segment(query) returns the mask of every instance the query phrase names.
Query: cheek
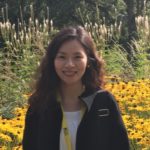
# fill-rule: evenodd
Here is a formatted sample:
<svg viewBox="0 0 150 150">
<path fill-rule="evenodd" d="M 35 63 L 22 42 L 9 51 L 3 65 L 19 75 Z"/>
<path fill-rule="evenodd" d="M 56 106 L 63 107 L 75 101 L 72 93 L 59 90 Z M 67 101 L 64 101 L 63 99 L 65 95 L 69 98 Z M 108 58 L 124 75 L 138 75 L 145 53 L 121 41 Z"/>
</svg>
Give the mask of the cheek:
<svg viewBox="0 0 150 150">
<path fill-rule="evenodd" d="M 87 56 L 83 61 L 83 66 L 86 70 L 87 64 L 88 66 L 88 61 Z"/>
<path fill-rule="evenodd" d="M 87 67 L 87 60 L 83 60 L 85 61 L 81 61 L 83 62 L 79 65 L 80 69 L 83 73 L 83 75 Z"/>
<path fill-rule="evenodd" d="M 59 61 L 55 60 L 54 63 L 54 67 L 56 72 L 58 72 L 60 68 L 61 63 Z"/>
<path fill-rule="evenodd" d="M 83 63 L 83 66 L 84 70 L 87 68 L 87 61 Z"/>
</svg>

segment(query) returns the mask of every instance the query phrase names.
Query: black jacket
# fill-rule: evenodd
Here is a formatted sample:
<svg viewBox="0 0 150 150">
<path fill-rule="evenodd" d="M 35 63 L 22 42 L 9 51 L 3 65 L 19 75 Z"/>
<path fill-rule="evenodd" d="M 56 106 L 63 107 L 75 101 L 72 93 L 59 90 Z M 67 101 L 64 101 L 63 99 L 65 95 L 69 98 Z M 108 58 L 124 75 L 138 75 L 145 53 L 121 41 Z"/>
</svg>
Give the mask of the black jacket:
<svg viewBox="0 0 150 150">
<path fill-rule="evenodd" d="M 87 106 L 87 109 L 80 123 L 77 131 L 76 146 L 76 150 L 129 150 L 129 143 L 127 133 L 121 117 L 119 109 L 117 104 L 114 98 L 108 91 L 103 91 L 99 90 L 91 93 L 87 92 L 80 97 L 84 101 Z M 31 113 L 29 108 L 26 115 L 24 135 L 23 138 L 23 150 L 59 150 L 59 140 L 61 127 L 62 117 L 62 113 L 61 108 L 59 102 L 55 108 L 56 109 L 48 109 L 42 114 L 35 113 Z"/>
</svg>

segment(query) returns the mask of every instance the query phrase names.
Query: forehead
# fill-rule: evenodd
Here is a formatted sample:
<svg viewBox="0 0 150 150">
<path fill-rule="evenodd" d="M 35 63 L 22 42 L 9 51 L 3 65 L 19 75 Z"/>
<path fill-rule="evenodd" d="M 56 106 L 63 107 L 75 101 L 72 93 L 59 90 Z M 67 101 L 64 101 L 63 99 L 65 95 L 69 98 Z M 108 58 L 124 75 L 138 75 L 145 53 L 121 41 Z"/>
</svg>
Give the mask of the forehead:
<svg viewBox="0 0 150 150">
<path fill-rule="evenodd" d="M 85 53 L 85 48 L 84 50 L 83 46 L 80 44 L 81 43 L 76 40 L 70 40 L 72 41 L 67 41 L 62 44 L 58 51 L 58 53 L 69 53 L 67 54 L 72 53 Z"/>
</svg>

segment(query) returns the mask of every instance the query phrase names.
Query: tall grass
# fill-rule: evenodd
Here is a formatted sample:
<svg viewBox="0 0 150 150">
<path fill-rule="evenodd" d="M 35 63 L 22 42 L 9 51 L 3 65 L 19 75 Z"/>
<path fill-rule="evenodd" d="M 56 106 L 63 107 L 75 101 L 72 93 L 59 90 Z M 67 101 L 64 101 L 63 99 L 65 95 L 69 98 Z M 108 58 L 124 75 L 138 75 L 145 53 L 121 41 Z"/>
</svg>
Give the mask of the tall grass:
<svg viewBox="0 0 150 150">
<path fill-rule="evenodd" d="M 36 69 L 40 62 L 41 57 L 44 55 L 46 47 L 53 37 L 58 30 L 53 25 L 53 21 L 49 19 L 48 13 L 41 23 L 38 19 L 34 17 L 34 12 L 31 4 L 30 9 L 31 15 L 27 22 L 25 22 L 21 14 L 17 24 L 12 24 L 9 20 L 7 11 L 7 7 L 1 10 L 3 20 L 0 24 L 0 37 L 2 42 L 3 40 L 3 45 L 0 49 L 0 115 L 2 120 L 13 118 L 15 114 L 12 113 L 12 109 L 16 107 L 22 107 L 27 101 L 27 95 L 32 92 L 29 86 L 33 75 Z M 122 22 L 113 24 L 109 26 L 105 24 L 100 24 L 100 21 L 94 24 L 90 23 L 85 23 L 84 27 L 90 34 L 93 38 L 96 44 L 98 52 L 104 59 L 106 62 L 106 70 L 108 75 L 112 75 L 120 77 L 125 80 L 135 80 L 135 78 L 150 78 L 150 41 L 150 22 L 149 17 L 145 16 L 144 17 L 138 16 L 136 20 L 139 36 L 139 40 L 132 40 L 134 47 L 131 46 L 133 55 L 137 58 L 136 65 L 131 64 L 128 59 L 128 54 L 126 50 L 121 46 L 117 42 L 121 35 Z M 143 100 L 143 95 L 136 98 L 136 94 L 144 94 L 141 92 L 134 93 L 133 88 L 133 84 L 136 88 L 147 85 L 148 87 L 149 82 L 144 85 L 141 81 L 140 85 L 133 82 L 134 83 L 129 84 L 129 89 L 126 81 L 125 83 L 120 82 L 120 86 L 117 82 L 116 86 L 115 95 L 119 94 L 120 100 L 127 100 L 132 102 L 135 94 L 135 101 L 138 98 L 138 100 Z M 21 122 L 17 122 L 22 125 L 21 130 L 22 132 L 23 126 L 23 122 L 24 118 L 22 118 Z M 131 91 L 131 97 L 128 97 L 127 91 Z M 112 83 L 111 88 L 112 92 L 115 89 Z M 8 145 L 7 149 L 11 149 L 11 145 Z M 12 142 L 13 146 L 19 143 Z M 133 143 L 133 149 L 135 149 L 136 145 Z M 18 116 L 14 120 L 16 124 Z M 140 88 L 147 93 L 146 89 Z M 134 102 L 132 107 L 136 108 Z M 127 105 L 123 101 L 124 107 Z M 9 120 L 11 125 L 13 120 Z M 14 130 L 14 126 L 11 131 L 12 133 Z M 121 91 L 117 91 L 119 87 Z M 147 96 L 145 99 L 148 101 Z M 113 44 L 108 43 L 112 42 Z M 8 141 L 7 137 L 5 137 Z M 129 126 L 130 129 L 130 123 Z"/>
<path fill-rule="evenodd" d="M 124 75 L 123 76 L 129 79 L 138 78 L 149 78 L 150 76 L 149 71 L 150 73 L 150 22 L 150 18 L 147 16 L 139 16 L 137 17 L 136 18 L 136 24 L 137 26 L 139 39 L 135 40 L 134 39 L 129 43 L 127 43 L 130 48 L 130 53 L 128 53 L 126 49 L 122 46 L 118 42 L 122 35 L 121 31 L 124 26 L 122 22 L 118 23 L 119 24 L 115 23 L 108 26 L 105 24 L 100 24 L 94 23 L 96 24 L 89 23 L 85 23 L 85 27 L 89 32 L 93 38 L 97 46 L 97 48 L 100 53 L 106 61 L 108 72 L 110 74 L 114 73 L 120 76 Z"/>
<path fill-rule="evenodd" d="M 0 50 L 0 75 L 1 73 L 0 80 L 0 114 L 1 114 L 8 118 L 12 117 L 14 116 L 10 113 L 12 109 L 18 105 L 22 105 L 25 101 L 23 94 L 30 92 L 29 85 L 31 78 L 31 77 L 35 71 L 35 69 L 38 65 L 40 61 L 40 58 L 44 55 L 45 51 L 46 48 L 51 39 L 51 37 L 58 31 L 53 27 L 53 23 L 52 20 L 48 19 L 44 19 L 40 24 L 38 20 L 39 19 L 34 18 L 33 15 L 33 9 L 31 5 L 31 12 L 32 12 L 30 17 L 28 23 L 22 21 L 22 19 L 18 19 L 18 23 L 16 24 L 12 24 L 7 17 L 8 16 L 4 16 L 4 9 L 2 9 L 2 13 L 5 18 L 2 23 L 1 21 L 0 24 L 0 35 L 4 42 L 3 41 L 3 46 Z"/>
<path fill-rule="evenodd" d="M 7 110 L 11 109 L 17 105 L 22 105 L 25 101 L 23 95 L 25 93 L 30 93 L 29 85 L 31 77 L 39 63 L 41 58 L 44 54 L 47 46 L 51 39 L 58 30 L 53 26 L 53 21 L 49 17 L 48 12 L 43 21 L 39 22 L 38 18 L 34 18 L 34 13 L 32 5 L 30 7 L 30 16 L 27 23 L 24 20 L 22 14 L 18 15 L 21 16 L 17 24 L 12 24 L 9 20 L 7 11 L 7 7 L 1 10 L 3 20 L 0 24 L 0 36 L 4 41 L 3 47 L 0 50 L 0 75 L 0 114 L 10 117 L 10 112 Z M 137 59 L 136 69 L 128 60 L 128 54 L 124 48 L 117 43 L 121 35 L 122 22 L 113 24 L 109 26 L 105 24 L 100 24 L 100 22 L 93 24 L 91 22 L 85 23 L 84 27 L 91 35 L 96 43 L 97 49 L 101 56 L 105 59 L 106 63 L 106 69 L 108 75 L 116 75 L 124 78 L 127 80 L 131 79 L 145 77 L 149 77 L 150 68 L 149 59 L 149 51 L 150 47 L 149 42 L 150 35 L 149 26 L 149 19 L 146 15 L 145 17 L 137 17 L 136 21 L 140 39 L 137 41 L 132 41 L 136 47 L 136 51 L 133 46 L 133 53 Z M 107 44 L 111 42 L 114 44 Z"/>
</svg>

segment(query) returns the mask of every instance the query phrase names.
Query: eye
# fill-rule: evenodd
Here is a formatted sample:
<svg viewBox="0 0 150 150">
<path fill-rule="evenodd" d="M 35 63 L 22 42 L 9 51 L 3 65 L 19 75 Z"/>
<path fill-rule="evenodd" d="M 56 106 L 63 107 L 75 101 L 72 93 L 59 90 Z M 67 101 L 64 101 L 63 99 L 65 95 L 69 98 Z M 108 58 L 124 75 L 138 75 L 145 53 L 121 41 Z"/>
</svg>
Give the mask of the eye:
<svg viewBox="0 0 150 150">
<path fill-rule="evenodd" d="M 65 56 L 63 55 L 57 55 L 56 58 L 61 59 L 65 59 Z"/>
<path fill-rule="evenodd" d="M 75 59 L 81 59 L 83 57 L 81 55 L 77 55 L 76 54 Z"/>
</svg>

